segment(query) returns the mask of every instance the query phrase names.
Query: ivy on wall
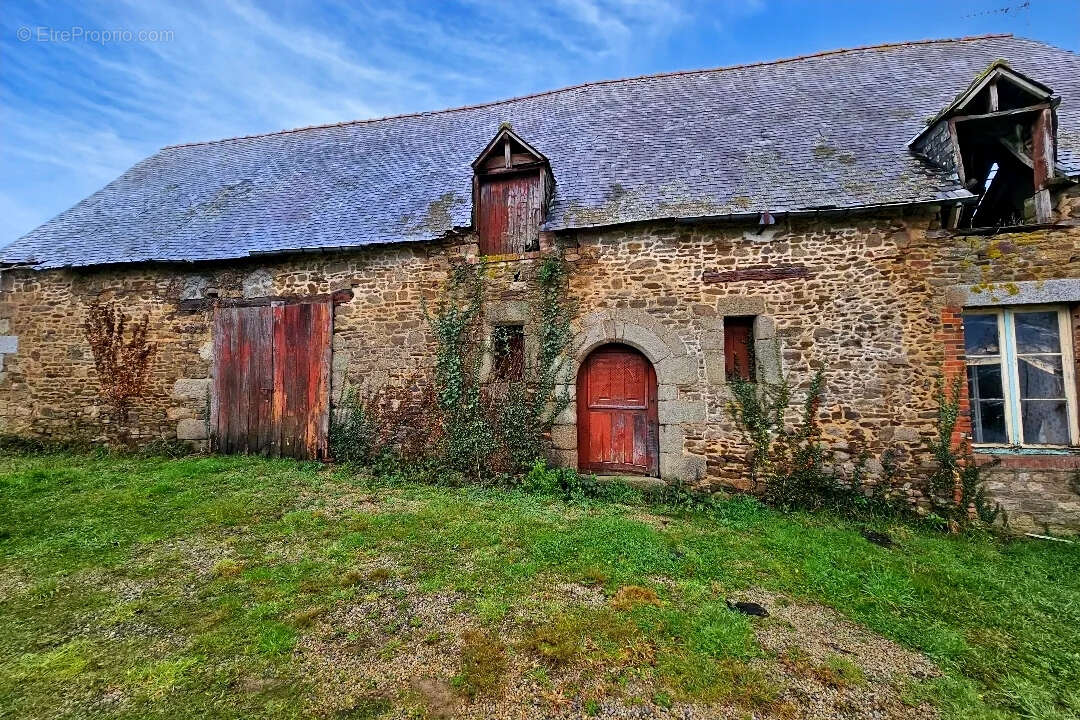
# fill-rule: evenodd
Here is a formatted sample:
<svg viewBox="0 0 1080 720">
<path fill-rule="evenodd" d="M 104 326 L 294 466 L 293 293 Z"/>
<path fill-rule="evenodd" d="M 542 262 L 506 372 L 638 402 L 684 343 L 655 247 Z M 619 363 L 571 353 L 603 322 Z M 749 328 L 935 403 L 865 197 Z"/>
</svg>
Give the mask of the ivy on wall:
<svg viewBox="0 0 1080 720">
<path fill-rule="evenodd" d="M 401 438 L 415 434 L 415 425 L 423 426 L 427 441 L 426 452 L 435 460 L 473 479 L 526 472 L 544 457 L 554 419 L 570 405 L 568 385 L 559 381 L 571 337 L 567 291 L 568 269 L 561 256 L 549 256 L 540 262 L 531 291 L 533 318 L 528 329 L 535 335 L 535 357 L 522 354 L 520 367 L 504 368 L 485 377 L 485 357 L 498 357 L 507 343 L 505 328 L 496 327 L 485 337 L 485 265 L 464 263 L 453 266 L 435 304 L 422 306 L 434 346 L 434 362 L 428 382 L 414 380 L 410 398 L 388 399 L 383 389 L 361 399 L 355 391 L 346 392 L 336 411 L 331 430 L 331 451 L 337 459 L 355 460 L 403 454 Z M 412 408 L 407 421 L 414 428 L 401 427 L 405 404 Z"/>
</svg>

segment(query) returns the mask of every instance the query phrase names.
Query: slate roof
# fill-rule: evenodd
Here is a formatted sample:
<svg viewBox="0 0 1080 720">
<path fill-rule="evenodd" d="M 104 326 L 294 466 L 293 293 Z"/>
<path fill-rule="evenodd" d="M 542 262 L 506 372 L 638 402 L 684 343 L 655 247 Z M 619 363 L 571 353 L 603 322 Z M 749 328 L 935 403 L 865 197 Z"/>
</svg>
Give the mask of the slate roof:
<svg viewBox="0 0 1080 720">
<path fill-rule="evenodd" d="M 1080 175 L 1080 55 L 1030 40 L 1006 35 L 886 45 L 822 53 L 789 60 L 593 83 L 490 104 L 164 148 L 83 201 L 0 251 L 1 263 L 30 263 L 40 268 L 151 261 L 202 261 L 278 252 L 430 240 L 471 224 L 471 163 L 504 122 L 550 159 L 557 188 L 545 228 L 559 230 L 668 218 L 688 218 L 860 208 L 970 197 L 952 177 L 910 152 L 906 143 L 993 61 L 1000 58 L 1059 93 L 1059 162 L 1070 175 Z"/>
</svg>

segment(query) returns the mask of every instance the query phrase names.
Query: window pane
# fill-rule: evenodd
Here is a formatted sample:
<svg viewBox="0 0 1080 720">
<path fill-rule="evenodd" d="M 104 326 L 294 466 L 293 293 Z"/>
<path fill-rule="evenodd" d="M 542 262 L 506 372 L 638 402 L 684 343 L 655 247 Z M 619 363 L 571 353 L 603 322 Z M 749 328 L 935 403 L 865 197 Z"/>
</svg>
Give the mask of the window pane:
<svg viewBox="0 0 1080 720">
<path fill-rule="evenodd" d="M 963 316 L 966 353 L 968 355 L 994 355 L 999 353 L 998 324 L 998 316 L 993 314 L 972 314 Z"/>
<path fill-rule="evenodd" d="M 1024 400 L 1022 404 L 1023 427 L 1025 444 L 1046 444 L 1063 445 L 1068 444 L 1069 438 L 1066 404 L 1064 400 Z"/>
<path fill-rule="evenodd" d="M 998 443 L 1003 444 L 1007 442 L 1005 415 L 1005 405 L 1003 400 L 994 400 L 990 401 L 979 401 L 973 406 L 975 443 Z"/>
<path fill-rule="evenodd" d="M 993 363 L 969 365 L 968 370 L 969 394 L 972 399 L 1000 399 L 1004 398 L 1000 363 L 995 359 Z"/>
<path fill-rule="evenodd" d="M 1017 349 L 1018 354 L 1037 353 L 1060 353 L 1058 314 L 1054 311 L 1014 313 L 1014 318 Z"/>
<path fill-rule="evenodd" d="M 1019 387 L 1021 399 L 1046 398 L 1064 399 L 1065 391 L 1061 355 L 1048 355 L 1046 356 L 1026 356 L 1018 358 Z"/>
</svg>

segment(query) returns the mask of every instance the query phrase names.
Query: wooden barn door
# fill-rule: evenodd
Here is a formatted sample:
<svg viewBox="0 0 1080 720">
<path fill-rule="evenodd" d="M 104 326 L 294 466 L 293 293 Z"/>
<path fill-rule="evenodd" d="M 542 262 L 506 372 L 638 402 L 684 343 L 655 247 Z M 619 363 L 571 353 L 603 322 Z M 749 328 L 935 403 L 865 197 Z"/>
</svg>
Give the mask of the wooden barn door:
<svg viewBox="0 0 1080 720">
<path fill-rule="evenodd" d="M 513 254 L 539 248 L 539 230 L 543 197 L 539 172 L 532 173 L 517 174 L 485 180 L 481 185 L 478 223 L 479 249 L 482 254 Z"/>
<path fill-rule="evenodd" d="M 654 368 L 641 353 L 623 346 L 606 346 L 592 353 L 579 373 L 577 395 L 579 464 L 582 469 L 593 471 L 658 475 L 658 458 L 657 385 Z"/>
<path fill-rule="evenodd" d="M 215 366 L 212 417 L 212 440 L 215 450 L 224 453 L 249 453 L 315 459 L 327 456 L 330 348 L 332 329 L 332 307 L 330 303 L 271 304 L 255 307 L 219 307 L 215 312 Z"/>
</svg>

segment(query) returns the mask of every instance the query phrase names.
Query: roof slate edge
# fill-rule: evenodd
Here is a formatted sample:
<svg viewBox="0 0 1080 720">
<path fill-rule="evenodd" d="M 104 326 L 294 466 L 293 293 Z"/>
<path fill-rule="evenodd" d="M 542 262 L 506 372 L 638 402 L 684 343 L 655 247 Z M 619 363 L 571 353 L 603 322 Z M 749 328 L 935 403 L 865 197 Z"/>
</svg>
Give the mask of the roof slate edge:
<svg viewBox="0 0 1080 720">
<path fill-rule="evenodd" d="M 440 235 L 405 240 L 375 241 L 360 244 L 258 251 L 194 259 L 150 258 L 104 263 L 93 262 L 56 264 L 36 263 L 32 260 L 0 262 L 0 270 L 27 269 L 38 271 L 93 268 L 97 270 L 147 264 L 192 266 L 213 263 L 318 253 L 354 252 L 365 248 L 442 242 L 472 228 L 455 227 Z M 761 212 L 749 212 L 719 215 L 646 217 L 621 221 L 603 222 L 579 225 L 542 226 L 542 230 L 554 232 L 571 232 L 638 225 L 650 223 L 661 223 L 750 222 L 760 218 Z M 943 198 L 852 206 L 775 212 L 773 217 L 809 217 L 852 214 L 909 207 L 925 206 L 968 201 L 976 197 L 967 192 L 967 197 Z"/>
</svg>

